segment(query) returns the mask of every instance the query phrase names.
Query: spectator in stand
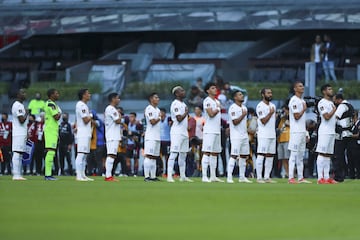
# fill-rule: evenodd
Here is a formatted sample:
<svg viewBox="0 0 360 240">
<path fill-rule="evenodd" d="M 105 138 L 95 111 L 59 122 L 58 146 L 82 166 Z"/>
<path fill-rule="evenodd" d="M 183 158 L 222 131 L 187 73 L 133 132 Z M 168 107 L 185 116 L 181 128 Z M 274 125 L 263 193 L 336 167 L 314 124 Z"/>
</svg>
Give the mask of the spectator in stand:
<svg viewBox="0 0 360 240">
<path fill-rule="evenodd" d="M 196 81 L 196 85 L 200 91 L 202 96 L 205 97 L 206 94 L 205 93 L 203 87 L 203 81 L 201 77 L 198 77 Z"/>
<path fill-rule="evenodd" d="M 320 35 L 316 35 L 315 40 L 315 41 L 312 45 L 310 56 L 311 63 L 312 62 L 314 62 L 316 66 L 316 72 L 315 70 L 316 76 L 316 80 L 318 81 L 322 79 L 322 66 L 323 52 L 322 54 L 323 44 Z"/>
<path fill-rule="evenodd" d="M 44 112 L 45 104 L 45 100 L 44 102 L 41 98 L 41 94 L 40 93 L 36 93 L 35 95 L 35 99 L 32 99 L 28 105 L 29 113 L 34 115 L 37 116 L 42 112 Z"/>
<path fill-rule="evenodd" d="M 37 118 L 37 134 L 36 132 L 37 137 L 37 141 L 35 142 L 34 149 L 34 159 L 36 163 L 36 175 L 39 176 L 43 173 L 43 162 L 45 155 L 45 151 L 44 153 L 45 148 L 44 129 L 44 118 L 45 114 L 43 111 Z"/>
<path fill-rule="evenodd" d="M 288 178 L 289 174 L 289 170 L 288 166 L 290 154 L 290 150 L 288 150 L 288 146 L 290 137 L 290 133 L 289 112 L 289 108 L 287 105 L 283 105 L 281 114 L 279 117 L 279 121 L 277 125 L 278 144 L 277 149 L 278 159 L 281 163 L 283 171 L 286 173 L 281 176 L 284 178 Z"/>
<path fill-rule="evenodd" d="M 35 144 L 37 141 L 37 124 L 35 115 L 31 114 L 29 114 L 27 127 L 28 135 L 27 134 L 27 139 L 31 141 Z M 34 170 L 34 166 L 35 162 L 33 156 L 32 157 L 31 161 L 29 165 L 24 165 L 23 168 L 24 172 L 22 173 L 25 175 L 31 175 L 35 172 Z"/>
<path fill-rule="evenodd" d="M 12 122 L 8 121 L 8 114 L 6 113 L 2 113 L 2 116 L 0 124 L 0 148 L 2 152 L 3 157 L 3 161 L 1 163 L 1 173 L 2 175 L 6 175 L 11 174 L 11 164 L 10 166 L 11 158 L 11 150 L 12 144 L 11 146 L 12 140 Z"/>
<path fill-rule="evenodd" d="M 197 107 L 201 106 L 204 98 L 205 97 L 204 92 L 201 91 L 198 86 L 192 86 L 188 96 L 187 99 L 188 99 L 187 102 L 190 109 L 190 111 L 192 111 Z"/>
<path fill-rule="evenodd" d="M 58 150 L 59 154 L 60 170 L 60 175 L 73 175 L 73 169 L 71 161 L 71 152 L 72 146 L 74 142 L 74 136 L 72 132 L 72 127 L 70 123 L 69 122 L 69 114 L 67 113 L 63 113 L 62 116 L 62 122 L 60 123 L 59 130 L 59 145 Z M 65 171 L 65 158 L 66 160 L 68 169 L 67 174 Z"/>
<path fill-rule="evenodd" d="M 140 139 L 141 135 L 142 127 L 141 123 L 136 119 L 137 116 L 135 112 L 131 112 L 129 115 L 128 131 L 127 136 L 128 138 L 126 156 L 126 164 L 128 168 L 128 175 L 130 175 L 137 176 L 138 174 L 139 156 L 140 146 Z M 131 159 L 135 160 L 134 161 L 134 168 L 135 169 L 131 170 Z"/>
<path fill-rule="evenodd" d="M 335 82 L 337 82 L 337 79 L 335 73 L 335 54 L 336 46 L 329 35 L 325 34 L 324 37 L 324 42 L 322 50 L 323 55 L 322 64 L 325 76 L 325 82 L 329 82 L 330 78 Z"/>
<path fill-rule="evenodd" d="M 160 125 L 160 137 L 161 141 L 160 154 L 162 162 L 162 171 L 163 175 L 167 177 L 167 164 L 170 152 L 170 130 L 172 123 L 171 116 L 167 117 L 165 108 L 160 108 L 160 118 L 161 116 Z"/>
</svg>

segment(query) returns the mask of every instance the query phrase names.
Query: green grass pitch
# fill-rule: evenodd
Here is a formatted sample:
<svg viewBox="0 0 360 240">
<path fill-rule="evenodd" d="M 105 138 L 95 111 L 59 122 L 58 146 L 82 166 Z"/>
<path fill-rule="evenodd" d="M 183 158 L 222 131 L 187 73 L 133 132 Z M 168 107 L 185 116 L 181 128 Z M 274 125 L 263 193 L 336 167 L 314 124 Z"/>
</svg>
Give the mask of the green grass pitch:
<svg viewBox="0 0 360 240">
<path fill-rule="evenodd" d="M 183 240 L 188 239 L 214 239 L 218 240 L 237 239 L 268 239 L 301 240 L 305 239 L 328 240 L 359 240 L 360 229 L 358 220 L 360 215 L 360 181 L 348 179 L 345 183 L 334 185 L 301 184 L 289 186 L 284 179 L 275 184 L 251 184 L 201 183 L 198 177 L 194 183 L 168 183 L 164 181 L 147 183 L 141 178 L 120 178 L 120 182 L 104 182 L 102 178 L 96 178 L 96 182 L 76 182 L 73 177 L 60 177 L 59 181 L 45 182 L 42 177 L 29 177 L 28 181 L 18 182 L 12 181 L 10 176 L 2 176 L 0 180 L 0 239 L 5 240 L 20 239 L 24 240 L 41 239 L 140 239 L 144 240 L 159 239 Z"/>
</svg>

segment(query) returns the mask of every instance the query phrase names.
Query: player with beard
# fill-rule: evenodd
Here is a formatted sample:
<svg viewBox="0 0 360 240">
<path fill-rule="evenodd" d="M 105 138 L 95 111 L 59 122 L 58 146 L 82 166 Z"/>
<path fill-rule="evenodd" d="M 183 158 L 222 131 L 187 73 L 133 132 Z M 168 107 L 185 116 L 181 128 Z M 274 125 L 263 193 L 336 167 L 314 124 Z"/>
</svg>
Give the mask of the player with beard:
<svg viewBox="0 0 360 240">
<path fill-rule="evenodd" d="M 256 112 L 258 117 L 257 122 L 258 124 L 257 141 L 258 139 L 257 156 L 256 164 L 257 180 L 258 183 L 276 183 L 270 178 L 270 174 L 273 166 L 273 162 L 274 156 L 276 152 L 276 136 L 275 125 L 276 119 L 275 115 L 276 109 L 275 104 L 271 103 L 272 97 L 272 90 L 269 88 L 263 88 L 261 91 L 262 99 L 256 108 Z M 265 162 L 264 179 L 262 177 L 263 167 L 265 158 Z"/>
</svg>

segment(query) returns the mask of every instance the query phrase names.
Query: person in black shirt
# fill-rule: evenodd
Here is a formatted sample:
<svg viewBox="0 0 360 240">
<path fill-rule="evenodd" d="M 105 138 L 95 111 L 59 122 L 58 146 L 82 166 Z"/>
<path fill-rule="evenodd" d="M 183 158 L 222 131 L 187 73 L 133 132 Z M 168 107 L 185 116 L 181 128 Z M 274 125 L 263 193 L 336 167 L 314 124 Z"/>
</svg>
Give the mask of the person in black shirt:
<svg viewBox="0 0 360 240">
<path fill-rule="evenodd" d="M 71 162 L 71 153 L 72 145 L 74 141 L 74 136 L 72 132 L 72 127 L 68 120 L 69 118 L 69 114 L 67 113 L 63 113 L 62 116 L 62 121 L 59 128 L 59 157 L 60 163 L 61 175 L 65 175 L 64 166 L 64 161 L 66 157 L 66 159 L 68 167 L 68 173 L 69 175 L 73 175 L 73 170 Z"/>
</svg>

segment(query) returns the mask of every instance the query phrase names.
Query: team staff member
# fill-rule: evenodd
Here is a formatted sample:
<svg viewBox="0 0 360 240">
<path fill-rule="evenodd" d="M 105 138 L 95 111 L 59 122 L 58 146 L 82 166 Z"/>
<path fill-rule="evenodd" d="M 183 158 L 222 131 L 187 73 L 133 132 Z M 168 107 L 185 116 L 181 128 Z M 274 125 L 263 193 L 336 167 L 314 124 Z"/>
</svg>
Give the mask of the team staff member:
<svg viewBox="0 0 360 240">
<path fill-rule="evenodd" d="M 173 123 L 170 130 L 171 138 L 170 155 L 168 160 L 167 177 L 167 182 L 175 182 L 172 176 L 175 160 L 177 156 L 178 158 L 180 177 L 180 181 L 193 182 L 185 175 L 186 165 L 186 157 L 189 147 L 188 121 L 188 108 L 183 100 L 185 97 L 185 90 L 181 86 L 177 86 L 172 89 L 172 93 L 175 95 L 175 99 L 172 103 L 170 109 L 172 121 Z"/>
<path fill-rule="evenodd" d="M 332 103 L 333 91 L 331 85 L 326 84 L 321 87 L 321 91 L 324 97 L 319 101 L 318 105 L 318 109 L 321 119 L 320 125 L 318 129 L 318 140 L 317 145 L 316 152 L 318 152 L 317 162 L 318 180 L 317 184 L 334 184 L 338 182 L 330 178 L 330 165 L 331 157 L 334 153 L 335 133 L 336 118 L 335 116 L 336 108 L 333 102 Z"/>
<path fill-rule="evenodd" d="M 52 169 L 56 152 L 58 142 L 59 130 L 59 126 L 58 121 L 61 116 L 61 110 L 55 101 L 57 101 L 59 97 L 59 92 L 55 89 L 51 88 L 47 92 L 48 99 L 45 104 L 45 128 L 44 126 L 45 146 L 46 153 L 45 162 L 45 180 L 49 180 L 52 181 L 58 179 L 52 176 Z"/>
<path fill-rule="evenodd" d="M 12 122 L 8 121 L 8 114 L 6 113 L 2 113 L 2 116 L 0 124 L 0 146 L 3 157 L 1 164 L 1 174 L 11 174 L 11 166 L 10 164 L 11 160 L 11 156 L 12 130 Z"/>
<path fill-rule="evenodd" d="M 257 121 L 258 125 L 257 140 L 258 138 L 257 157 L 256 165 L 257 179 L 257 183 L 274 183 L 276 182 L 270 179 L 270 175 L 273 165 L 273 159 L 276 152 L 276 134 L 275 127 L 276 119 L 275 115 L 276 109 L 275 104 L 271 103 L 272 97 L 272 90 L 269 88 L 264 88 L 261 90 L 262 100 L 256 107 L 256 112 L 258 117 Z M 264 180 L 262 177 L 264 157 L 265 159 L 265 163 Z"/>
<path fill-rule="evenodd" d="M 26 93 L 24 89 L 19 89 L 17 96 L 17 100 L 13 103 L 12 108 L 13 123 L 12 140 L 12 150 L 13 154 L 12 161 L 12 166 L 13 180 L 28 180 L 22 177 L 22 156 L 25 151 L 27 136 L 28 113 L 25 109 L 23 103 L 26 98 Z"/>
</svg>

